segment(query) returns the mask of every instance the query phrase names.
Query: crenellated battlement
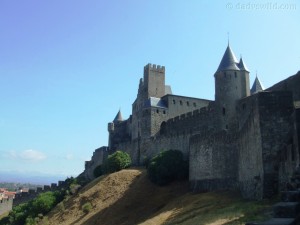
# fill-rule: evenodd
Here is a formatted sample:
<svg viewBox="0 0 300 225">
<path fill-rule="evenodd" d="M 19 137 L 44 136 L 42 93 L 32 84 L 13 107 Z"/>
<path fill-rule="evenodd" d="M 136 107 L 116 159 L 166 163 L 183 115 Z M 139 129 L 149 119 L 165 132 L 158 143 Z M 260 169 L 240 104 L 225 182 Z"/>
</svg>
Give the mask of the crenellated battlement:
<svg viewBox="0 0 300 225">
<path fill-rule="evenodd" d="M 21 191 L 16 193 L 14 198 L 13 201 L 13 206 L 19 205 L 19 204 L 27 202 L 33 199 L 39 195 L 40 194 L 49 191 L 53 191 L 60 190 L 66 188 L 66 184 L 67 185 L 65 181 L 58 181 L 58 185 L 57 183 L 52 183 L 49 185 L 45 185 L 42 187 L 38 187 L 35 189 L 29 189 L 28 191 L 24 192 Z"/>
<path fill-rule="evenodd" d="M 189 180 L 192 191 L 206 191 L 227 189 L 240 190 L 243 196 L 254 199 L 260 199 L 271 196 L 280 190 L 293 172 L 292 168 L 299 164 L 300 114 L 293 108 L 300 99 L 299 89 L 300 81 L 300 73 L 276 85 L 267 91 L 271 93 L 261 92 L 249 97 L 249 73 L 245 68 L 237 67 L 233 53 L 228 45 L 215 77 L 215 100 L 202 99 L 193 97 L 174 95 L 165 84 L 165 66 L 147 63 L 144 67 L 143 76 L 139 81 L 139 87 L 137 97 L 132 104 L 132 114 L 129 119 L 121 122 L 108 124 L 109 136 L 109 146 L 108 151 L 99 151 L 99 155 L 95 153 L 90 161 L 86 161 L 84 175 L 88 179 L 94 179 L 93 172 L 97 166 L 102 164 L 106 156 L 116 150 L 126 151 L 130 156 L 134 165 L 142 165 L 146 159 L 150 159 L 161 151 L 172 149 L 180 150 L 189 162 Z M 283 95 L 277 91 L 284 91 Z"/>
<path fill-rule="evenodd" d="M 215 129 L 214 124 L 214 111 L 212 107 L 208 106 L 209 107 L 204 107 L 200 109 L 197 109 L 191 112 L 185 113 L 170 119 L 166 121 L 162 128 L 163 130 L 161 134 L 165 136 L 171 136 L 183 134 L 188 135 L 192 135 L 196 133 L 198 133 L 204 130 L 204 129 L 209 130 L 213 130 Z"/>
<path fill-rule="evenodd" d="M 154 64 L 148 63 L 144 68 L 145 71 L 149 71 L 149 70 L 157 72 L 161 72 L 164 73 L 165 71 L 165 66 L 158 65 Z"/>
<path fill-rule="evenodd" d="M 178 121 L 181 120 L 189 119 L 194 117 L 198 117 L 205 116 L 210 112 L 212 112 L 213 109 L 209 107 L 202 107 L 204 108 L 197 109 L 191 112 L 185 113 L 175 117 L 168 120 L 167 119 L 167 123 L 173 123 Z"/>
</svg>

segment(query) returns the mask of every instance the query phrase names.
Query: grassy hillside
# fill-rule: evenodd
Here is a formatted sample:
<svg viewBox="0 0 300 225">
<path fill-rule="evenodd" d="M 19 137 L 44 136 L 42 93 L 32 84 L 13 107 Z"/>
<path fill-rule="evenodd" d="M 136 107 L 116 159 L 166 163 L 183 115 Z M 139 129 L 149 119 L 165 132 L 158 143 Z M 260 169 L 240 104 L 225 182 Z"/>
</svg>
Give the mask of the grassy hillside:
<svg viewBox="0 0 300 225">
<path fill-rule="evenodd" d="M 49 224 L 53 225 L 62 224 L 68 225 L 73 224 L 80 224 L 93 225 L 97 224 L 106 225 L 123 225 L 144 224 L 146 225 L 173 224 L 241 224 L 245 221 L 261 219 L 268 217 L 270 211 L 269 207 L 269 202 L 255 202 L 242 200 L 236 193 L 228 192 L 215 192 L 195 194 L 188 192 L 188 182 L 179 182 L 163 187 L 154 186 L 147 178 L 146 171 L 138 169 L 129 169 L 98 178 L 86 186 L 77 194 L 59 204 L 55 209 L 50 212 L 41 224 Z M 85 214 L 81 208 L 85 205 L 90 205 L 92 209 L 87 209 Z"/>
</svg>

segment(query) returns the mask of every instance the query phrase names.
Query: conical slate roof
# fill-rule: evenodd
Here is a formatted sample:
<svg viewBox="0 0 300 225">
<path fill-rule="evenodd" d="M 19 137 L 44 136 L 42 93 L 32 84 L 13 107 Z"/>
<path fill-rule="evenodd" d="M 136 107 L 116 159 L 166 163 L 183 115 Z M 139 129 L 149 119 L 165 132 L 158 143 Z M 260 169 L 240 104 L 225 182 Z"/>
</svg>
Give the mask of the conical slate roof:
<svg viewBox="0 0 300 225">
<path fill-rule="evenodd" d="M 219 66 L 217 70 L 217 72 L 225 70 L 240 70 L 237 64 L 238 64 L 238 62 L 236 58 L 229 45 L 228 45 L 221 61 Z"/>
<path fill-rule="evenodd" d="M 256 77 L 252 87 L 250 91 L 252 95 L 253 94 L 254 94 L 260 91 L 263 91 L 264 89 L 264 88 L 257 76 Z"/>
<path fill-rule="evenodd" d="M 240 70 L 244 70 L 249 72 L 248 68 L 247 67 L 243 61 L 242 56 L 240 59 L 240 63 L 239 61 L 238 66 Z"/>
<path fill-rule="evenodd" d="M 120 110 L 119 110 L 116 116 L 113 121 L 115 123 L 123 121 L 122 115 Z"/>
</svg>

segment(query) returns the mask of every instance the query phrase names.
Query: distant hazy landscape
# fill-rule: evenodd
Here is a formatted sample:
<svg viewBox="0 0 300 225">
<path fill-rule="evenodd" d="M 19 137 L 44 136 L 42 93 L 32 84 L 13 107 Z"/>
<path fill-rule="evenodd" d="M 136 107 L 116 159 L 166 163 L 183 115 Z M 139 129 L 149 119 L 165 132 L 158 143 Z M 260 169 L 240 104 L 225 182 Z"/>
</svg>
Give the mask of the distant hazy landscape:
<svg viewBox="0 0 300 225">
<path fill-rule="evenodd" d="M 57 183 L 60 180 L 65 180 L 66 178 L 65 176 L 59 175 L 54 175 L 39 173 L 28 173 L 16 171 L 0 171 L 0 182 L 28 183 L 41 185 L 53 183 Z"/>
</svg>

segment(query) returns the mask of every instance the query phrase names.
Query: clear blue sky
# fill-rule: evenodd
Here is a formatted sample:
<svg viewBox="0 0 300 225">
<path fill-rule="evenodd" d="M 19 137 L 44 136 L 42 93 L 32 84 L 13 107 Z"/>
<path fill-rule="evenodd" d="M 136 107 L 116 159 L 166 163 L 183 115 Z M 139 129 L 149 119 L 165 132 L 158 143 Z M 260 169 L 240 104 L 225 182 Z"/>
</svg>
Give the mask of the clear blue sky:
<svg viewBox="0 0 300 225">
<path fill-rule="evenodd" d="M 48 1 L 28 0 L 24 1 L 10 0 L 0 0 L 0 171 L 24 171 L 28 173 L 40 172 L 50 174 L 77 175 L 84 170 L 84 161 L 89 159 L 96 148 L 108 144 L 107 124 L 114 118 L 120 107 L 125 118 L 131 114 L 131 105 L 136 97 L 139 80 L 142 76 L 143 68 L 148 62 L 166 66 L 166 82 L 171 85 L 174 94 L 210 99 L 214 99 L 214 75 L 227 45 L 227 33 L 230 32 L 230 44 L 237 57 L 242 56 L 251 73 L 251 84 L 255 77 L 256 71 L 264 86 L 268 87 L 300 70 L 300 1 L 200 1 L 118 0 L 91 0 L 87 1 L 71 0 L 54 0 Z"/>
</svg>

